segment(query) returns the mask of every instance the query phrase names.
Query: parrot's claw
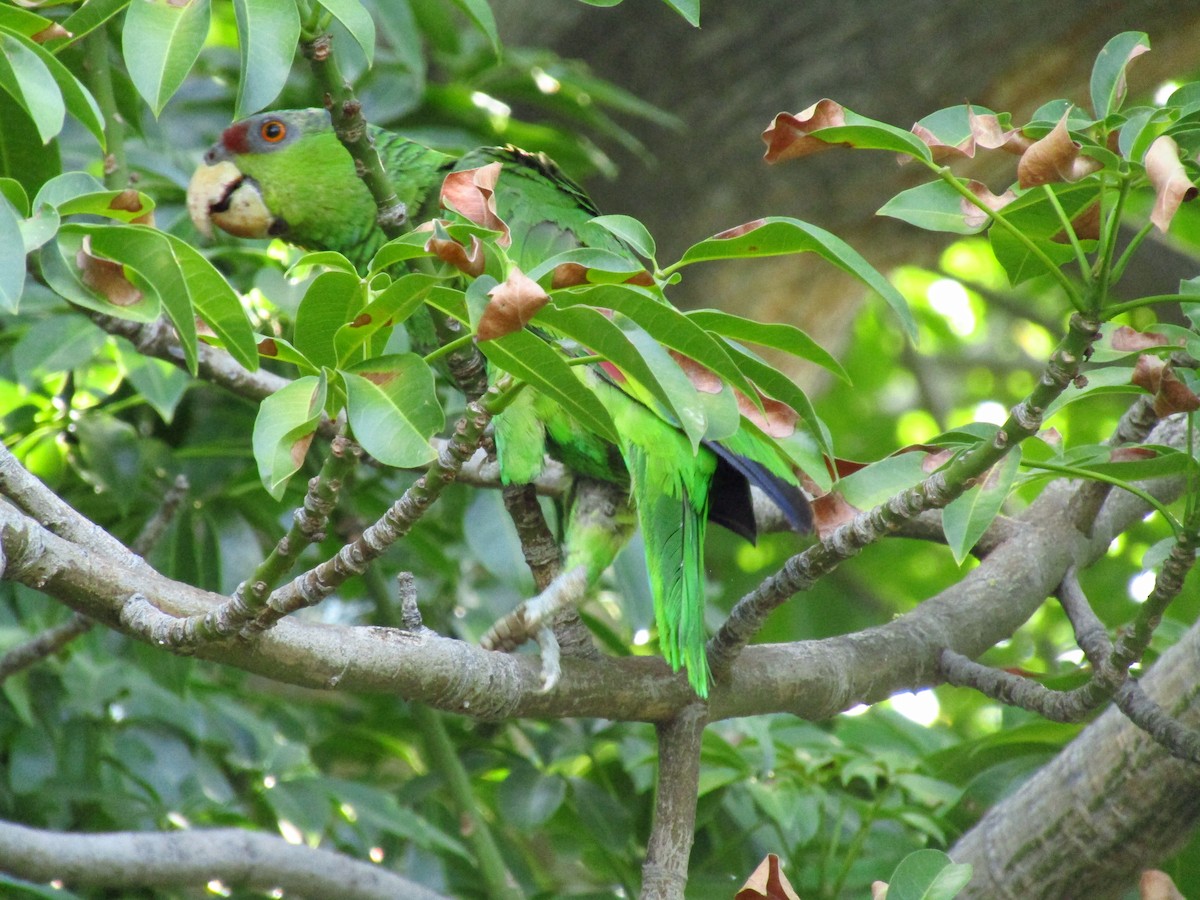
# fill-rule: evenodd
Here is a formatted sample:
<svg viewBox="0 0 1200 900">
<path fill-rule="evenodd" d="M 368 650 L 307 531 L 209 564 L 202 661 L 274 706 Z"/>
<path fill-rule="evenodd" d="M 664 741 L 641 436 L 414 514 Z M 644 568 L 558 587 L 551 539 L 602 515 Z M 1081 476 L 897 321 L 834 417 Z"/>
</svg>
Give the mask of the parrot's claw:
<svg viewBox="0 0 1200 900">
<path fill-rule="evenodd" d="M 542 685 L 540 689 L 541 694 L 549 693 L 557 684 L 561 676 L 560 649 L 558 641 L 551 628 L 544 626 L 539 629 L 535 639 L 539 646 L 541 658 Z"/>
<path fill-rule="evenodd" d="M 557 639 L 548 624 L 558 612 L 579 602 L 587 591 L 587 570 L 581 566 L 559 575 L 538 595 L 524 602 L 512 612 L 494 624 L 480 641 L 481 648 L 509 653 L 531 639 L 536 641 L 541 649 L 543 681 L 541 691 L 546 692 L 554 688 L 561 676 L 560 651 Z"/>
</svg>

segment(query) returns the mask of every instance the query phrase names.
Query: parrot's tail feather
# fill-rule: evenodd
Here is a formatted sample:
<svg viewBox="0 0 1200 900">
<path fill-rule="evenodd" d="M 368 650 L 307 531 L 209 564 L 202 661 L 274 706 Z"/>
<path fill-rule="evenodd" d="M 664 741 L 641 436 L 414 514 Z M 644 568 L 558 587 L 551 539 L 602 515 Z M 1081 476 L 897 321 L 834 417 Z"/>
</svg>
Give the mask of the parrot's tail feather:
<svg viewBox="0 0 1200 900">
<path fill-rule="evenodd" d="M 807 498 L 799 488 L 776 475 L 765 466 L 713 441 L 705 444 L 716 454 L 720 462 L 714 480 L 714 491 L 736 491 L 736 479 L 731 472 L 736 472 L 745 482 L 761 489 L 779 509 L 793 530 L 802 534 L 811 532 L 813 528 L 812 510 Z M 756 539 L 757 533 L 748 495 L 743 505 L 736 503 L 718 503 L 718 496 L 713 496 L 710 517 L 722 525 L 751 541 Z"/>
</svg>

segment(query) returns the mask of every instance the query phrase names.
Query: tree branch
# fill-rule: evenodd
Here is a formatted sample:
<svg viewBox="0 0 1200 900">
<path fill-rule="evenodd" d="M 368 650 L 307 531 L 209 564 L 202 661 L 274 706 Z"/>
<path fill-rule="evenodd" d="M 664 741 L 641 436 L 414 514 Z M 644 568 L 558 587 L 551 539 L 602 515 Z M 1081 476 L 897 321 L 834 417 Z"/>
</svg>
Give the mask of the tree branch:
<svg viewBox="0 0 1200 900">
<path fill-rule="evenodd" d="M 694 837 L 699 782 L 702 736 L 707 721 L 705 704 L 695 703 L 681 710 L 677 716 L 657 725 L 658 749 L 658 773 L 653 822 L 644 865 L 641 900 L 682 900 L 687 882 L 688 864 Z"/>
<path fill-rule="evenodd" d="M 0 870 L 40 883 L 59 879 L 69 887 L 116 888 L 201 889 L 217 875 L 229 887 L 266 891 L 282 888 L 289 896 L 314 898 L 336 897 L 348 900 L 438 900 L 442 896 L 380 867 L 322 849 L 290 844 L 278 837 L 240 829 L 189 830 L 170 833 L 122 832 L 95 834 L 53 832 L 0 822 Z"/>
</svg>

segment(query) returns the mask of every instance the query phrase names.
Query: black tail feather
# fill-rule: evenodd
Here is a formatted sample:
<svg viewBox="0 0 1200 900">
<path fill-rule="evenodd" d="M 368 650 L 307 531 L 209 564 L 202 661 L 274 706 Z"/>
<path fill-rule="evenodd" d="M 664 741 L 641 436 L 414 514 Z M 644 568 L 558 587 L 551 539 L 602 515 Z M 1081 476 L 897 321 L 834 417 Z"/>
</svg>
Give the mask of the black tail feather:
<svg viewBox="0 0 1200 900">
<path fill-rule="evenodd" d="M 793 530 L 801 534 L 811 532 L 813 527 L 812 512 L 808 499 L 798 487 L 780 478 L 760 463 L 735 453 L 715 442 L 704 442 L 717 456 L 718 463 L 710 489 L 708 518 L 752 542 L 756 541 L 757 529 L 750 492 L 751 484 L 761 489 L 779 509 Z"/>
</svg>

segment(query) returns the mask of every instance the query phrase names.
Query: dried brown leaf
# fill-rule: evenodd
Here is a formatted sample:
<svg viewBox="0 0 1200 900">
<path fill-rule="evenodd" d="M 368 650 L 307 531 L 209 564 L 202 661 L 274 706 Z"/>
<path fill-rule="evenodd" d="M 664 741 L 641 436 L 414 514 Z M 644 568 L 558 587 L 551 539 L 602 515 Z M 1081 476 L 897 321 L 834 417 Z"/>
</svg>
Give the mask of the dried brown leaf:
<svg viewBox="0 0 1200 900">
<path fill-rule="evenodd" d="M 1044 137 L 1030 145 L 1022 155 L 1018 167 L 1018 182 L 1022 189 L 1057 182 L 1073 183 L 1103 167 L 1100 162 L 1080 154 L 1081 145 L 1070 137 L 1067 127 L 1068 112 L 1064 114 L 1057 125 Z"/>
<path fill-rule="evenodd" d="M 65 29 L 60 23 L 53 23 L 30 37 L 30 39 L 36 43 L 41 44 L 54 39 L 63 38 L 69 38 L 74 35 Z"/>
<path fill-rule="evenodd" d="M 425 246 L 426 251 L 434 253 L 437 257 L 471 277 L 476 277 L 484 272 L 486 264 L 482 243 L 477 236 L 472 235 L 469 249 L 460 242 L 452 238 L 440 236 L 436 234 L 430 237 Z"/>
<path fill-rule="evenodd" d="M 764 159 L 772 164 L 821 152 L 836 145 L 809 136 L 811 132 L 830 127 L 837 127 L 845 124 L 844 108 L 835 101 L 825 98 L 796 114 L 779 113 L 768 128 L 762 134 L 762 139 L 768 145 Z"/>
<path fill-rule="evenodd" d="M 768 854 L 735 895 L 735 900 L 801 900 L 795 891 L 781 869 L 779 857 L 775 854 Z"/>
<path fill-rule="evenodd" d="M 1171 878 L 1165 873 L 1159 870 L 1147 870 L 1142 873 L 1139 883 L 1139 900 L 1185 900 L 1184 895 L 1180 892 Z"/>
<path fill-rule="evenodd" d="M 725 230 L 713 235 L 712 239 L 717 240 L 731 239 L 739 237 L 754 231 L 762 227 L 765 223 L 765 219 L 759 218 Z"/>
<path fill-rule="evenodd" d="M 1170 341 L 1164 334 L 1153 332 L 1140 332 L 1128 326 L 1122 325 L 1113 330 L 1111 337 L 1111 344 L 1114 349 L 1120 351 L 1136 351 L 1169 345 Z"/>
<path fill-rule="evenodd" d="M 1138 461 L 1157 457 L 1157 452 L 1149 448 L 1141 447 L 1119 447 L 1112 450 L 1110 456 L 1110 461 L 1115 462 Z"/>
<path fill-rule="evenodd" d="M 860 511 L 846 500 L 839 492 L 828 492 L 812 500 L 811 504 L 815 528 L 819 537 L 824 538 L 841 526 L 853 520 Z"/>
<path fill-rule="evenodd" d="M 1138 357 L 1133 374 L 1131 378 L 1131 383 L 1146 390 L 1151 393 L 1157 394 L 1162 378 L 1162 373 L 1166 366 L 1165 361 L 1155 355 L 1143 354 Z"/>
<path fill-rule="evenodd" d="M 1148 178 L 1155 190 L 1155 202 L 1150 217 L 1151 222 L 1162 232 L 1167 232 L 1174 216 L 1183 202 L 1194 199 L 1198 192 L 1196 186 L 1192 184 L 1180 159 L 1178 144 L 1169 135 L 1161 135 L 1151 145 L 1145 155 L 1144 161 Z"/>
<path fill-rule="evenodd" d="M 81 248 L 76 255 L 76 264 L 80 271 L 83 283 L 90 289 L 103 296 L 116 306 L 130 306 L 140 301 L 143 297 L 142 292 L 131 283 L 125 275 L 123 265 L 119 263 L 93 255 L 91 251 L 90 235 L 84 237 Z"/>
<path fill-rule="evenodd" d="M 586 284 L 588 268 L 578 263 L 562 263 L 555 267 L 552 274 L 551 288 L 556 289 Z"/>
<path fill-rule="evenodd" d="M 1000 195 L 996 195 L 982 182 L 972 179 L 967 182 L 968 189 L 986 206 L 996 212 L 1017 198 L 1012 188 Z M 989 218 L 985 212 L 964 198 L 960 202 L 965 223 L 971 227 L 979 227 L 986 223 Z"/>
<path fill-rule="evenodd" d="M 1155 413 L 1161 417 L 1181 412 L 1193 412 L 1200 408 L 1200 397 L 1187 386 L 1176 374 L 1173 367 L 1168 366 L 1163 370 L 1160 385 L 1155 397 L 1153 408 Z"/>
<path fill-rule="evenodd" d="M 481 226 L 501 233 L 498 243 L 506 248 L 512 242 L 507 224 L 501 219 L 496 210 L 495 188 L 502 171 L 502 163 L 494 162 L 482 167 L 451 172 L 444 180 L 441 192 L 441 202 L 444 207 L 455 210 L 472 222 Z"/>
<path fill-rule="evenodd" d="M 482 314 L 477 331 L 477 338 L 481 341 L 492 340 L 523 329 L 537 312 L 549 302 L 549 297 L 541 287 L 517 268 L 513 267 L 504 283 L 497 285 L 488 294 L 490 300 Z"/>
</svg>

